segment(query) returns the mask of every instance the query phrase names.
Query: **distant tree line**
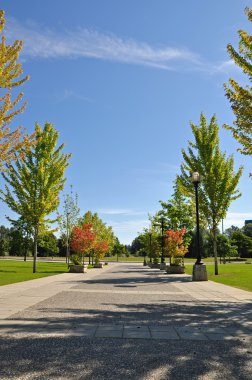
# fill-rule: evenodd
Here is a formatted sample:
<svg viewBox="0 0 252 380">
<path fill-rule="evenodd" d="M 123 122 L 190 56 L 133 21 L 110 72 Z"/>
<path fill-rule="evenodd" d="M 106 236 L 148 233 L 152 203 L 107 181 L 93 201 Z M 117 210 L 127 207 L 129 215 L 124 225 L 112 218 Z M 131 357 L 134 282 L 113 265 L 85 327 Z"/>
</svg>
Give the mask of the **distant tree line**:
<svg viewBox="0 0 252 380">
<path fill-rule="evenodd" d="M 24 231 L 18 228 L 12 227 L 6 227 L 2 225 L 0 227 L 0 256 L 20 256 L 25 258 L 29 256 L 33 256 L 33 238 L 28 234 L 24 233 Z M 66 250 L 65 237 L 61 235 L 58 239 L 55 234 L 47 230 L 46 232 L 38 236 L 38 249 L 37 247 L 39 257 L 66 257 Z M 111 248 L 107 253 L 106 251 L 105 257 L 112 256 L 128 256 L 129 254 L 126 246 L 120 243 L 117 237 L 115 237 Z M 71 249 L 71 254 L 75 253 Z"/>
<path fill-rule="evenodd" d="M 217 233 L 217 253 L 220 260 L 224 262 L 230 259 L 230 260 L 248 258 L 252 258 L 252 224 L 247 224 L 241 228 L 232 225 L 231 227 L 225 230 L 222 235 L 218 229 Z M 211 232 L 206 229 L 200 229 L 200 240 L 201 252 L 203 257 L 213 257 L 213 238 Z M 148 244 L 144 244 L 144 237 L 146 234 L 142 233 L 137 236 L 128 247 L 128 250 L 131 255 L 138 256 L 143 256 L 147 254 Z M 196 236 L 194 229 L 188 232 L 191 238 L 191 243 L 189 244 L 187 257 L 195 257 Z"/>
</svg>

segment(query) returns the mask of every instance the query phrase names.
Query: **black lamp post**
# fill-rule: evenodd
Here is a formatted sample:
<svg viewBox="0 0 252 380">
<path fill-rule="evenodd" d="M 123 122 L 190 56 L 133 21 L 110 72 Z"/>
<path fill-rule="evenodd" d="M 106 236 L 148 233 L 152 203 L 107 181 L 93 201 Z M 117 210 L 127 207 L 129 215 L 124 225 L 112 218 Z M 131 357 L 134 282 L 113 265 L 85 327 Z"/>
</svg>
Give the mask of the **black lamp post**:
<svg viewBox="0 0 252 380">
<path fill-rule="evenodd" d="M 70 255 L 69 238 L 69 217 L 70 213 L 68 211 L 66 214 L 66 262 L 68 265 L 69 268 Z"/>
<path fill-rule="evenodd" d="M 152 232 L 150 227 L 148 234 L 149 234 L 149 245 L 150 259 L 150 264 L 152 261 Z"/>
<path fill-rule="evenodd" d="M 165 220 L 164 217 L 161 217 L 161 240 L 162 238 L 161 245 L 162 250 L 161 253 L 161 263 L 164 263 L 165 259 L 164 261 L 164 224 Z"/>
<path fill-rule="evenodd" d="M 198 172 L 193 172 L 195 173 L 192 173 L 191 181 L 194 185 L 195 191 L 196 211 L 196 237 L 197 255 L 197 259 L 195 263 L 195 264 L 199 265 L 204 263 L 201 262 L 200 240 L 199 219 L 199 215 L 198 198 L 198 188 L 200 181 L 200 176 Z"/>
</svg>

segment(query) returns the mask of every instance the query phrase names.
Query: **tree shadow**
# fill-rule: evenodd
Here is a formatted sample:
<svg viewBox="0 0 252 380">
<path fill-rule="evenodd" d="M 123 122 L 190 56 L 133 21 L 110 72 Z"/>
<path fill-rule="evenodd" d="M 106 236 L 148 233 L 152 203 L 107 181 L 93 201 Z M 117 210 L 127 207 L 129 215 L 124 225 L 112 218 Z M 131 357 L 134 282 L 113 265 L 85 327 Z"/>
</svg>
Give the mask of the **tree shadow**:
<svg viewBox="0 0 252 380">
<path fill-rule="evenodd" d="M 160 325 L 201 327 L 216 327 L 233 328 L 236 333 L 251 333 L 248 324 L 252 318 L 252 302 L 244 303 L 213 301 L 178 300 L 172 301 L 164 294 L 152 295 L 146 303 L 142 294 L 135 295 L 125 294 L 123 298 L 115 294 L 111 294 L 105 298 L 98 290 L 93 294 L 69 290 L 62 292 L 23 311 L 12 316 L 13 323 L 18 325 L 12 327 L 11 332 L 4 335 L 4 327 L 1 332 L 0 343 L 0 378 L 4 380 L 21 378 L 38 379 L 56 379 L 113 380 L 151 380 L 156 379 L 187 380 L 227 378 L 231 380 L 250 380 L 252 376 L 251 366 L 252 358 L 249 342 L 238 339 L 223 341 L 165 340 L 92 338 L 69 335 L 61 337 L 53 335 L 53 326 L 66 331 L 84 325 L 91 329 L 95 325 L 117 324 L 136 325 Z M 149 273 L 143 278 L 135 276 L 128 278 L 108 278 L 109 272 L 104 272 L 103 276 L 84 281 L 86 285 L 98 284 L 103 287 L 109 284 L 115 287 L 136 287 L 167 283 L 165 276 Z M 46 336 L 39 331 L 40 324 L 46 329 L 51 328 L 52 333 Z M 169 281 L 178 282 L 177 277 L 169 277 Z M 186 277 L 182 277 L 179 282 L 191 281 Z M 78 286 L 71 289 L 82 289 Z M 19 325 L 21 319 L 24 323 Z M 37 334 L 31 335 L 37 330 Z"/>
<path fill-rule="evenodd" d="M 230 380 L 251 380 L 251 357 L 246 346 L 239 341 L 229 342 L 205 342 L 185 341 L 181 342 L 161 340 L 157 341 L 129 339 L 91 339 L 83 337 L 28 337 L 16 338 L 10 337 L 0 338 L 0 369 L 1 379 L 56 379 L 102 380 L 100 379 L 119 380 L 129 379 L 137 380 L 169 379 L 173 380 L 198 379 L 213 379 L 226 377 Z"/>
<path fill-rule="evenodd" d="M 91 300 L 85 302 L 86 298 L 86 294 L 80 294 L 84 298 L 79 298 L 74 302 L 72 302 L 73 307 L 65 307 L 66 296 L 73 297 L 72 292 L 64 292 L 60 300 L 55 297 L 52 297 L 33 306 L 24 311 L 11 316 L 10 320 L 41 321 L 48 323 L 61 323 L 66 327 L 78 326 L 78 324 L 130 324 L 155 325 L 188 326 L 231 327 L 238 330 L 242 329 L 248 333 L 252 331 L 250 325 L 252 318 L 252 303 L 242 304 L 217 302 L 197 302 L 197 305 L 192 301 L 166 301 L 168 300 L 160 295 L 158 301 L 154 300 L 147 303 L 141 302 L 134 303 L 118 300 L 113 303 L 111 295 L 109 302 L 105 302 L 100 298 L 95 307 L 90 306 L 95 303 Z M 19 326 L 20 331 L 26 330 L 26 326 Z M 143 298 L 140 294 L 139 300 Z"/>
</svg>

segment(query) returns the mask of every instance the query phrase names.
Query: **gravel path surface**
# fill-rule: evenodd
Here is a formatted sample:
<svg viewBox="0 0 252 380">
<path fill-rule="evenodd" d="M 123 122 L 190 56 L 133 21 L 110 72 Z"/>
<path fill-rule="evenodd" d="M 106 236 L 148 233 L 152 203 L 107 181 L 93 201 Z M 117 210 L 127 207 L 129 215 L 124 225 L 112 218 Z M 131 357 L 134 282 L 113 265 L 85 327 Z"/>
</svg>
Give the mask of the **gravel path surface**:
<svg viewBox="0 0 252 380">
<path fill-rule="evenodd" d="M 1 321 L 0 352 L 0 379 L 92 379 L 96 380 L 105 379 L 118 380 L 125 379 L 156 380 L 167 379 L 208 379 L 251 380 L 252 376 L 252 302 L 247 293 L 234 291 L 230 288 L 209 282 L 204 284 L 192 283 L 189 276 L 169 276 L 158 270 L 144 268 L 139 264 L 110 264 L 109 269 L 93 277 L 78 277 L 71 287 L 25 309 Z"/>
</svg>

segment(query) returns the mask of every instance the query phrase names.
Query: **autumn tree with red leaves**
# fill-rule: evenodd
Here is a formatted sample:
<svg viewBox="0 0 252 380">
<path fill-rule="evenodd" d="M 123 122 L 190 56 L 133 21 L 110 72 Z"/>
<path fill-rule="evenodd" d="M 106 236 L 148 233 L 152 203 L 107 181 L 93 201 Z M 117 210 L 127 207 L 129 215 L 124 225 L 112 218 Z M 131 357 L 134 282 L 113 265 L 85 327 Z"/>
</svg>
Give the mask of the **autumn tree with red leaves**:
<svg viewBox="0 0 252 380">
<path fill-rule="evenodd" d="M 110 249 L 108 242 L 106 241 L 94 241 L 93 248 L 94 252 L 95 262 L 97 265 L 104 256 L 107 251 L 108 253 L 109 247 Z"/>
<path fill-rule="evenodd" d="M 71 241 L 70 245 L 72 250 L 78 255 L 74 257 L 75 261 L 81 263 L 82 259 L 82 257 L 81 256 L 90 251 L 93 247 L 93 245 L 96 235 L 92 230 L 92 224 L 85 223 L 80 226 L 81 227 L 75 226 L 74 225 L 71 236 Z"/>
<path fill-rule="evenodd" d="M 188 251 L 188 247 L 187 242 L 185 238 L 186 230 L 187 229 L 183 228 L 179 230 L 169 230 L 165 232 L 165 254 L 167 257 L 171 257 L 173 259 L 173 263 L 177 258 L 183 258 L 184 256 Z"/>
</svg>

